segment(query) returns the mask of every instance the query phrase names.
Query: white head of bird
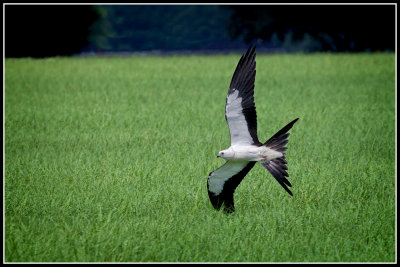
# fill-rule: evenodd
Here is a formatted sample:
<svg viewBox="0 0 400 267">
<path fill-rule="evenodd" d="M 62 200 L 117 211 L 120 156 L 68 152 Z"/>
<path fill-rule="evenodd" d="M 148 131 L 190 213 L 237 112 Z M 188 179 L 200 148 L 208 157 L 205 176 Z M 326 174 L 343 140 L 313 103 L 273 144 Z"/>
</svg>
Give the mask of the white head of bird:
<svg viewBox="0 0 400 267">
<path fill-rule="evenodd" d="M 234 158 L 235 154 L 234 150 L 231 147 L 225 150 L 220 151 L 217 156 L 217 157 L 221 157 L 228 160 Z"/>
</svg>

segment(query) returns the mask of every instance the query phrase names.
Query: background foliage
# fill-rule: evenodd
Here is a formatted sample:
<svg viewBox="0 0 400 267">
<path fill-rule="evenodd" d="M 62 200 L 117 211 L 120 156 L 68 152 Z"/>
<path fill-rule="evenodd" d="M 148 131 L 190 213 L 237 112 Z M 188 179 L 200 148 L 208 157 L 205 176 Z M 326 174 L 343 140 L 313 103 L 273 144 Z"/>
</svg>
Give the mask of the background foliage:
<svg viewBox="0 0 400 267">
<path fill-rule="evenodd" d="M 7 57 L 22 57 L 26 56 L 39 57 L 59 55 L 70 55 L 83 52 L 121 52 L 144 51 L 179 51 L 186 50 L 195 51 L 214 50 L 220 52 L 229 49 L 245 49 L 250 42 L 256 43 L 258 48 L 270 51 L 291 52 L 302 51 L 306 52 L 327 51 L 394 51 L 395 41 L 395 5 L 217 5 L 46 5 L 5 5 L 5 41 Z"/>
</svg>

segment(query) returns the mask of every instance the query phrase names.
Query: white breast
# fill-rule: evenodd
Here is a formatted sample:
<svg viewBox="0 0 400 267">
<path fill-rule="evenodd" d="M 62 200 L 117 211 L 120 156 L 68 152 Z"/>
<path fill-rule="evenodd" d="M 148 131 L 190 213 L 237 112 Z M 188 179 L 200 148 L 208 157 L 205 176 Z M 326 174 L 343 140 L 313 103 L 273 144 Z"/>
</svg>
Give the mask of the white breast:
<svg viewBox="0 0 400 267">
<path fill-rule="evenodd" d="M 261 153 L 260 147 L 255 146 L 251 145 L 245 145 L 237 146 L 237 145 L 231 147 L 235 154 L 234 155 L 234 159 L 237 160 L 256 161 L 258 161 L 260 157 L 260 151 Z"/>
<path fill-rule="evenodd" d="M 234 160 L 258 161 L 268 161 L 277 158 L 281 157 L 284 155 L 280 152 L 276 151 L 264 146 L 245 145 L 237 146 L 238 145 L 234 146 L 231 146 L 231 148 L 234 152 Z"/>
</svg>

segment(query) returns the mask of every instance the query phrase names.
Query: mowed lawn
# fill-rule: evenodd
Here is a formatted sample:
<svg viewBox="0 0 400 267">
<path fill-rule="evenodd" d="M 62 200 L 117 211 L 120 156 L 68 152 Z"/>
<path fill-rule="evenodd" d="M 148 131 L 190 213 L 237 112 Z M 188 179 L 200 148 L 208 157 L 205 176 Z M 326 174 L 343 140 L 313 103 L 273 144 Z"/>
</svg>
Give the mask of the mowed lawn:
<svg viewBox="0 0 400 267">
<path fill-rule="evenodd" d="M 258 54 L 255 93 L 259 140 L 266 140 L 293 119 L 300 118 L 291 131 L 288 146 L 287 157 L 293 197 L 288 194 L 261 165 L 257 164 L 237 188 L 235 195 L 235 213 L 228 215 L 214 210 L 209 202 L 206 183 L 208 174 L 224 163 L 216 154 L 230 145 L 229 131 L 224 116 L 225 99 L 232 74 L 241 55 L 237 54 L 205 56 L 141 56 L 96 58 L 5 59 L 5 106 L 4 249 L 6 262 L 395 262 L 395 53 L 371 54 Z"/>
</svg>

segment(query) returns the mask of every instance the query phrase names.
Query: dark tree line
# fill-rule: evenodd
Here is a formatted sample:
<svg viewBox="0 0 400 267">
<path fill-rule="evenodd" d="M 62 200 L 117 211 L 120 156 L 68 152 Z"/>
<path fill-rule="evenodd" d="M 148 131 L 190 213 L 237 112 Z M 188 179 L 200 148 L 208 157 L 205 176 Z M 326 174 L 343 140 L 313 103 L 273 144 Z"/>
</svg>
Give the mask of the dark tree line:
<svg viewBox="0 0 400 267">
<path fill-rule="evenodd" d="M 90 6 L 81 5 L 77 6 L 71 5 L 5 5 L 5 53 L 6 57 L 44 57 L 60 55 L 71 55 L 80 51 L 84 45 L 89 43 L 87 38 L 90 33 L 90 26 L 100 17 L 98 12 Z"/>
<path fill-rule="evenodd" d="M 176 5 L 147 5 L 124 6 L 117 5 L 113 6 L 100 6 L 104 11 L 104 16 L 100 19 L 96 25 L 93 41 L 90 48 L 99 49 L 103 51 L 171 50 L 192 49 L 212 49 L 229 47 L 232 43 L 226 30 L 226 26 L 229 18 L 230 10 L 224 9 L 217 6 L 190 5 L 186 6 Z"/>
<path fill-rule="evenodd" d="M 266 49 L 278 49 L 282 51 L 357 51 L 393 51 L 395 47 L 395 5 L 233 5 L 113 5 L 96 6 L 84 5 L 5 5 L 5 57 L 43 57 L 59 55 L 72 55 L 83 51 L 106 52 L 161 50 L 218 50 L 247 47 L 250 42 Z"/>
<path fill-rule="evenodd" d="M 311 37 L 318 46 L 318 51 L 375 51 L 394 50 L 395 46 L 395 5 L 299 5 L 295 6 L 277 5 L 268 5 L 266 6 L 233 6 L 229 7 L 233 12 L 231 16 L 227 27 L 231 38 L 243 38 L 247 43 L 259 38 L 267 42 L 274 36 L 282 43 L 289 35 L 295 43 L 303 40 L 306 34 Z"/>
</svg>

